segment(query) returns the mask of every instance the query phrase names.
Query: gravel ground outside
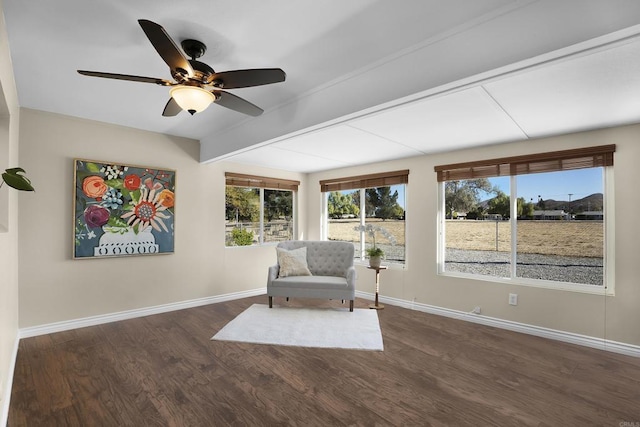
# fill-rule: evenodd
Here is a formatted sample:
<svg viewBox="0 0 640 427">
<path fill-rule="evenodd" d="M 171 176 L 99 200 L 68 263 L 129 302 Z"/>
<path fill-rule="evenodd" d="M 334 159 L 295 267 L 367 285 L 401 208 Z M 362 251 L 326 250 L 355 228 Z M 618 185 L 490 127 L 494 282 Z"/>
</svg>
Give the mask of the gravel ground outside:
<svg viewBox="0 0 640 427">
<path fill-rule="evenodd" d="M 517 273 L 518 277 L 602 286 L 603 282 L 603 265 L 602 258 L 563 256 L 532 254 L 518 254 Z M 445 257 L 445 270 L 452 272 L 470 273 L 498 277 L 510 277 L 510 253 L 506 252 L 447 249 Z"/>
<path fill-rule="evenodd" d="M 517 277 L 603 286 L 602 234 L 602 224 L 597 222 L 533 221 L 523 221 L 519 226 L 519 235 L 526 244 L 518 244 Z M 478 221 L 447 221 L 447 242 L 445 271 L 501 277 L 510 277 L 510 231 L 508 222 Z M 397 239 L 395 246 L 380 235 L 376 245 L 383 249 L 387 263 L 405 262 L 405 238 L 404 221 L 368 219 L 368 223 L 383 227 Z M 354 229 L 359 223 L 357 219 L 329 221 L 329 239 L 354 242 L 356 258 L 360 257 L 359 233 Z M 291 238 L 290 224 L 279 224 L 275 221 L 265 229 L 265 241 L 279 241 Z M 255 224 L 243 224 L 243 228 L 257 231 Z M 229 240 L 233 224 L 226 228 Z M 496 245 L 497 234 L 499 250 L 492 250 Z M 544 251 L 553 253 L 527 253 Z M 367 248 L 372 243 L 367 240 Z"/>
</svg>

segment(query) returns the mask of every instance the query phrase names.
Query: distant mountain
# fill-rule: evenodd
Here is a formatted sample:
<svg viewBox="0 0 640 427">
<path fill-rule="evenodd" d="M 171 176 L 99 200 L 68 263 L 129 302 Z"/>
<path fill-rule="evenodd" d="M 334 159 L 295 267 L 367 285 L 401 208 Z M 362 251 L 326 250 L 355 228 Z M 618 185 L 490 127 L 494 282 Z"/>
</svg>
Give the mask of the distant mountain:
<svg viewBox="0 0 640 427">
<path fill-rule="evenodd" d="M 571 212 L 573 213 L 589 211 L 603 211 L 603 193 L 596 193 L 580 199 L 570 201 L 557 201 L 552 199 L 544 200 L 544 206 L 546 210 L 558 210 L 562 209 L 566 212 Z"/>
<path fill-rule="evenodd" d="M 551 199 L 544 200 L 544 210 L 563 210 L 566 212 L 576 213 L 588 211 L 603 211 L 603 193 L 596 193 L 580 199 L 570 201 L 559 201 Z M 479 202 L 479 205 L 487 210 L 490 199 Z M 541 209 L 536 202 L 535 207 L 537 210 Z"/>
</svg>

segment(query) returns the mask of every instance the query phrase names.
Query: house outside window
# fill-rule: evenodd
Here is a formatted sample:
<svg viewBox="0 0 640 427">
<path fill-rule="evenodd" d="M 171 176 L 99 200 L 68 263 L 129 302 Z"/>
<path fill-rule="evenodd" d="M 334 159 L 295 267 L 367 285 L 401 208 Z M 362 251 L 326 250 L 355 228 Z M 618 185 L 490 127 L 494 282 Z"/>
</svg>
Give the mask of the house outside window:
<svg viewBox="0 0 640 427">
<path fill-rule="evenodd" d="M 323 239 L 353 242 L 356 260 L 364 261 L 367 257 L 366 250 L 375 246 L 383 250 L 386 264 L 404 265 L 406 261 L 405 229 L 406 207 L 406 189 L 408 181 L 408 170 L 320 181 L 324 198 L 323 215 Z"/>
<path fill-rule="evenodd" d="M 228 172 L 226 175 L 225 205 L 225 246 L 248 246 L 265 244 L 294 239 L 296 235 L 296 197 L 299 181 L 272 178 L 232 173 Z"/>
<path fill-rule="evenodd" d="M 612 177 L 614 145 L 604 146 L 474 162 L 436 167 L 440 189 L 438 274 L 506 281 L 518 284 L 595 293 L 613 293 L 613 271 L 610 253 L 613 247 L 613 222 L 606 213 L 613 205 Z M 464 214 L 461 221 L 459 211 Z"/>
</svg>

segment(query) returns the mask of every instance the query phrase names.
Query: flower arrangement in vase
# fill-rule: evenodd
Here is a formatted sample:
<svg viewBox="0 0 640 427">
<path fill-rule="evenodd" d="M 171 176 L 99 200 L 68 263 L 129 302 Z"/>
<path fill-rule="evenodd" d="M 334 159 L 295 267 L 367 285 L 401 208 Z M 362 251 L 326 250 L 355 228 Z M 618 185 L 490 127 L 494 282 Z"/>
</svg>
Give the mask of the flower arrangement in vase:
<svg viewBox="0 0 640 427">
<path fill-rule="evenodd" d="M 364 250 L 369 258 L 369 266 L 373 268 L 379 268 L 385 255 L 384 250 L 380 247 L 376 245 L 376 233 L 382 234 L 391 244 L 395 244 L 396 240 L 384 227 L 368 224 L 354 227 L 355 231 L 364 232 L 372 239 L 372 246 Z"/>
<path fill-rule="evenodd" d="M 380 267 L 382 259 L 384 258 L 384 251 L 379 247 L 374 246 L 365 250 L 369 258 L 369 266 L 375 268 L 376 268 Z"/>
</svg>

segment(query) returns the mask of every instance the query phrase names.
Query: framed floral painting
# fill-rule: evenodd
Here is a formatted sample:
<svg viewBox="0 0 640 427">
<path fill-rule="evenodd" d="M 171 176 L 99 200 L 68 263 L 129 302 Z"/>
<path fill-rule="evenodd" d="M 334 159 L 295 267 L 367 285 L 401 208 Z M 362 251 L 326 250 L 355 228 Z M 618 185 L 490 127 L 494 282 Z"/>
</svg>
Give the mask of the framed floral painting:
<svg viewBox="0 0 640 427">
<path fill-rule="evenodd" d="M 86 160 L 74 159 L 74 259 L 100 258 L 105 257 L 165 254 L 174 253 L 175 171 L 148 167 L 118 164 Z"/>
</svg>

